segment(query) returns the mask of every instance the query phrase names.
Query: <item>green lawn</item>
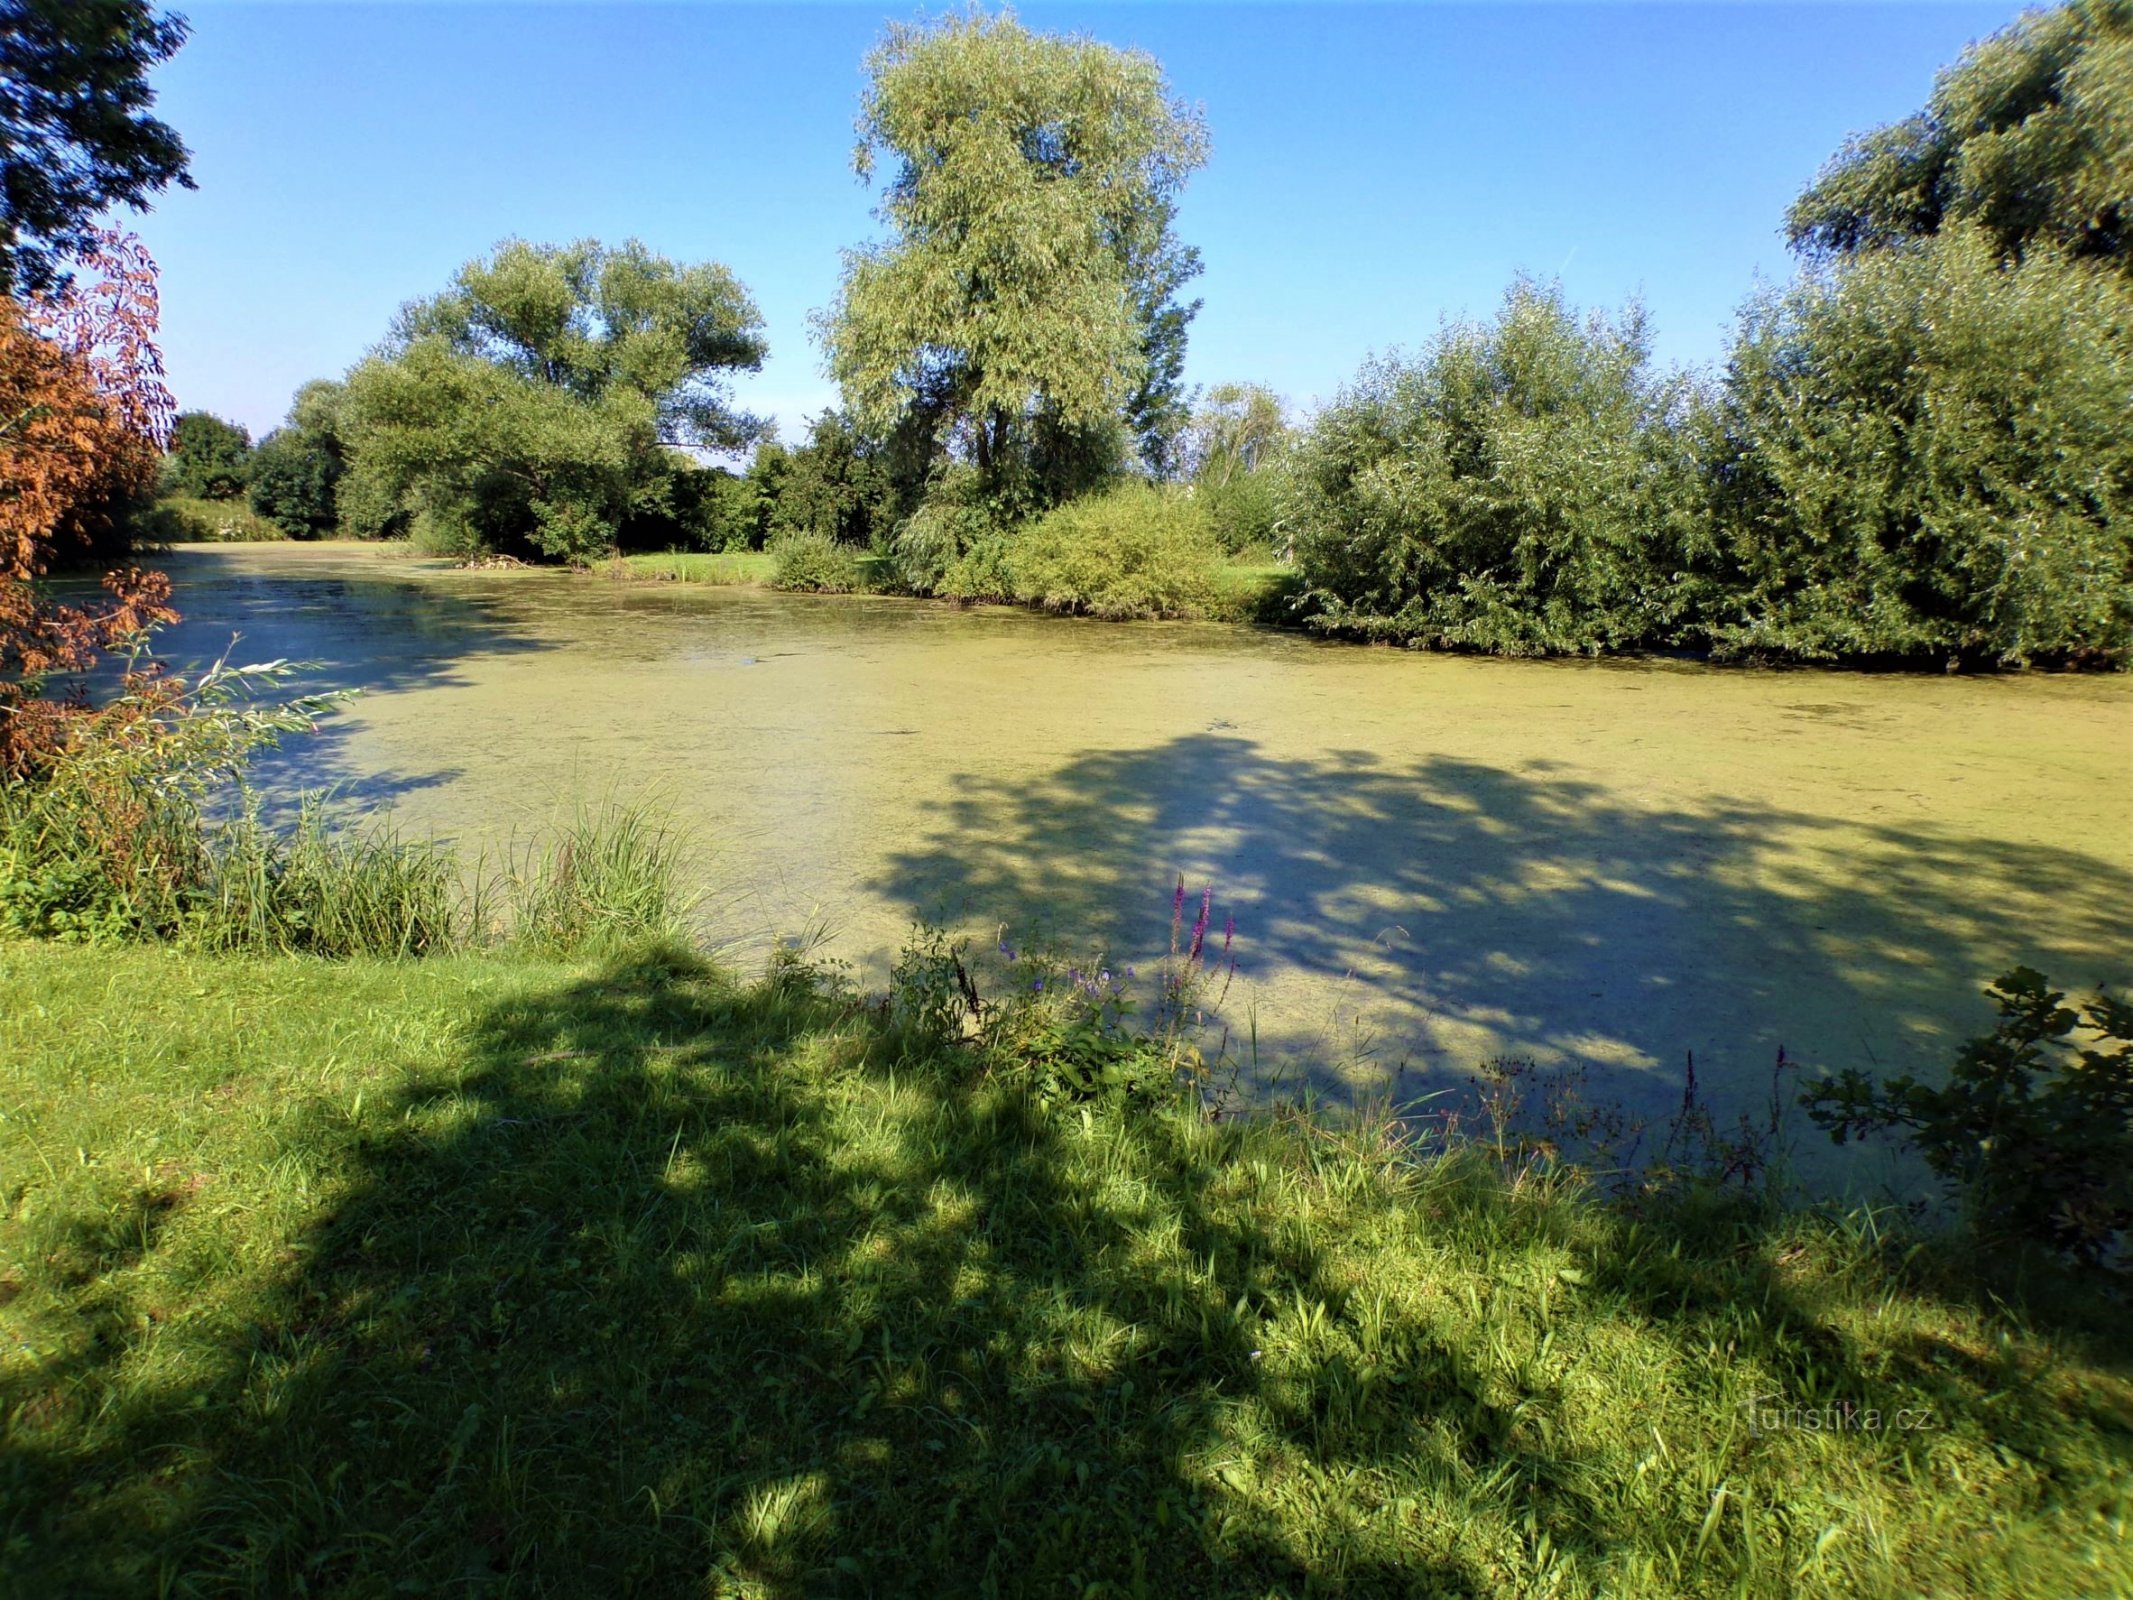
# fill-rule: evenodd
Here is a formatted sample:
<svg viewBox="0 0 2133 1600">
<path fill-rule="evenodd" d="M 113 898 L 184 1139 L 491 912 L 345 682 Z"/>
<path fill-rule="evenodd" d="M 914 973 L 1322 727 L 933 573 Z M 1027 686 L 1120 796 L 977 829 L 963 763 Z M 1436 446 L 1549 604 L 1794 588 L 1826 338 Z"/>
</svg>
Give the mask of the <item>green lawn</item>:
<svg viewBox="0 0 2133 1600">
<path fill-rule="evenodd" d="M 1473 1157 L 1420 1161 L 1380 1124 L 1045 1110 L 953 1049 L 909 1058 L 870 1011 L 793 984 L 738 986 L 676 953 L 557 965 L 504 954 L 393 964 L 0 946 L 0 1594 L 1375 1595 L 2081 1596 L 2126 1592 L 2133 1497 L 2133 1373 L 2111 1299 L 2018 1321 L 1921 1253 L 1900 1257 L 1864 1225 L 1650 1203 L 1637 1218 L 1542 1180 L 1509 1187 Z M 1807 1412 L 1848 1403 L 1880 1413 L 1881 1429 L 1810 1430 Z"/>
</svg>

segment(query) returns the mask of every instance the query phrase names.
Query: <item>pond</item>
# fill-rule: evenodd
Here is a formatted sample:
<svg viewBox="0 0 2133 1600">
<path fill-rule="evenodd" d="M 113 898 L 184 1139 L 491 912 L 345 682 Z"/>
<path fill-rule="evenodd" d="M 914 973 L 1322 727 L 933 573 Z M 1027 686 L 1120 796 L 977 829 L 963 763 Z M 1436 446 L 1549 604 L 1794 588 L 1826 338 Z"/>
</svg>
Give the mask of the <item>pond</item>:
<svg viewBox="0 0 2133 1600">
<path fill-rule="evenodd" d="M 1590 1093 L 1656 1107 L 1676 1096 L 1691 1052 L 1702 1084 L 1746 1104 L 1766 1095 L 1777 1049 L 1808 1065 L 1933 1072 L 1990 1018 L 1979 985 L 2018 960 L 2071 987 L 2128 979 L 2133 915 L 2133 683 L 2122 676 L 1949 677 L 1718 668 L 1674 662 L 1519 662 L 1423 655 L 1222 625 L 1111 625 L 881 598 L 801 596 L 532 572 L 468 573 L 361 546 L 188 549 L 169 560 L 186 619 L 166 640 L 170 658 L 278 656 L 317 662 L 312 679 L 364 690 L 348 711 L 266 769 L 278 794 L 329 783 L 360 807 L 390 806 L 402 830 L 492 847 L 576 795 L 659 793 L 695 843 L 709 931 L 748 960 L 779 935 L 826 932 L 827 951 L 877 981 L 914 917 L 1086 949 L 1141 966 L 1167 946 L 1174 884 L 1214 888 L 1216 928 L 1234 915 L 1238 977 L 1224 1011 L 1263 1083 L 1283 1072 L 1327 1090 L 1421 1092 L 1437 1076 L 1501 1054 L 1586 1066 Z"/>
</svg>

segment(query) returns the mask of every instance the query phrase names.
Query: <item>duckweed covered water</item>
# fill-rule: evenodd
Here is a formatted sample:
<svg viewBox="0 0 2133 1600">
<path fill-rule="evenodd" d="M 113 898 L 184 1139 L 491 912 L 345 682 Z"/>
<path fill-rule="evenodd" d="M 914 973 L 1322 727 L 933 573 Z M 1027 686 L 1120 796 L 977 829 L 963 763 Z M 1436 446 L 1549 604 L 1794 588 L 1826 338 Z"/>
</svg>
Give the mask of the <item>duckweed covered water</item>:
<svg viewBox="0 0 2133 1600">
<path fill-rule="evenodd" d="M 1977 988 L 2017 960 L 2078 986 L 2133 977 L 2133 683 L 2122 677 L 1958 677 L 1433 657 L 1219 625 L 1108 625 L 888 599 L 628 583 L 542 572 L 466 573 L 359 546 L 269 546 L 190 550 L 169 561 L 186 617 L 165 652 L 176 660 L 215 654 L 238 631 L 237 657 L 315 660 L 317 680 L 365 690 L 348 714 L 265 770 L 277 791 L 334 783 L 359 806 L 391 805 L 402 828 L 493 846 L 575 793 L 661 791 L 700 848 L 710 932 L 760 951 L 771 937 L 827 928 L 827 951 L 875 979 L 917 915 L 1011 939 L 1104 940 L 1116 965 L 1143 965 L 1165 948 L 1176 877 L 1216 889 L 1216 924 L 1235 914 L 1238 979 L 1224 1012 L 1263 1078 L 1280 1064 L 1326 1087 L 1424 1089 L 1433 1075 L 1503 1053 L 1589 1066 L 1590 1092 L 1657 1107 L 1675 1096 L 1690 1052 L 1703 1085 L 1746 1103 L 1762 1097 L 1777 1048 L 1808 1064 L 1931 1071 L 1990 1017 Z"/>
</svg>

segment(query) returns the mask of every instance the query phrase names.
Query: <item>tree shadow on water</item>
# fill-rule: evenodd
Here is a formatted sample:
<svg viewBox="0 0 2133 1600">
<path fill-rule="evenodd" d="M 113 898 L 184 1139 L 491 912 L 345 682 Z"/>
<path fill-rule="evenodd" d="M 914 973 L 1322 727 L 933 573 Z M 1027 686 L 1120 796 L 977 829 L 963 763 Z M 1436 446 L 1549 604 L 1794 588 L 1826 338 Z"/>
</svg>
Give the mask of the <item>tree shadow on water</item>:
<svg viewBox="0 0 2133 1600">
<path fill-rule="evenodd" d="M 1243 736 L 1208 732 L 1147 749 L 1091 750 L 1034 784 L 967 776 L 932 832 L 895 856 L 872 888 L 925 914 L 1096 939 L 1127 961 L 1164 948 L 1172 874 L 1211 884 L 1238 921 L 1245 979 L 1263 978 L 1262 1042 L 1307 1057 L 1319 1088 L 1349 1093 L 1321 1018 L 1336 1004 L 1376 1008 L 1377 1064 L 1459 1072 L 1498 1052 L 1587 1065 L 1607 1092 L 1648 1113 L 1679 1097 L 1682 1064 L 1692 1051 L 1704 1084 L 1743 1098 L 1763 1091 L 1778 1046 L 1810 1064 L 1935 1071 L 1955 1042 L 1990 1023 L 1976 992 L 1983 981 L 2024 959 L 2076 986 L 2121 976 L 2133 929 L 2133 872 L 2078 850 L 1968 836 L 1952 828 L 1833 817 L 1721 797 L 1696 806 L 1643 803 L 1539 760 L 1508 768 L 1443 755 L 1398 765 L 1364 752 L 1279 760 Z"/>
<path fill-rule="evenodd" d="M 364 696 L 466 685 L 465 664 L 479 658 L 521 656 L 551 648 L 500 595 L 427 583 L 412 575 L 357 575 L 312 570 L 300 562 L 283 569 L 231 570 L 197 559 L 171 563 L 181 621 L 156 636 L 155 654 L 182 674 L 226 655 L 233 664 L 279 660 L 299 664 L 285 694 L 354 689 L 358 696 L 316 729 L 256 758 L 250 776 L 270 820 L 287 823 L 301 794 L 326 791 L 338 811 L 349 814 L 386 808 L 412 794 L 449 783 L 462 769 L 451 765 L 420 773 L 385 771 L 350 754 L 350 743 L 364 715 Z"/>
</svg>

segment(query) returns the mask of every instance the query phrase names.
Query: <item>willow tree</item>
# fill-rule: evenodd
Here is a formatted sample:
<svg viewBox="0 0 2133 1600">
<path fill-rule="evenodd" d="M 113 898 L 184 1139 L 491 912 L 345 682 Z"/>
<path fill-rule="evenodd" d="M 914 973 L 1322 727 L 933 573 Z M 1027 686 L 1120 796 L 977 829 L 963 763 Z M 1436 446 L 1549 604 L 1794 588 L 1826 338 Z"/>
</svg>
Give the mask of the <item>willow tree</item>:
<svg viewBox="0 0 2133 1600">
<path fill-rule="evenodd" d="M 818 321 L 830 368 L 859 424 L 882 437 L 921 435 L 928 455 L 969 461 L 996 496 L 1030 507 L 1055 499 L 1117 465 L 1134 444 L 1155 455 L 1177 421 L 1185 326 L 1196 306 L 1179 304 L 1175 294 L 1198 270 L 1197 254 L 1174 238 L 1175 208 L 1186 177 L 1207 159 L 1202 114 L 1173 97 L 1154 58 L 1089 40 L 1032 33 L 1008 15 L 967 14 L 928 24 L 893 24 L 869 58 L 854 163 L 863 179 L 886 175 L 878 213 L 890 236 L 847 254 L 839 299 Z"/>
<path fill-rule="evenodd" d="M 1927 107 L 1907 119 L 1850 141 L 1791 209 L 1787 224 L 1794 244 L 1814 256 L 1842 256 L 1936 234 L 1946 225 L 1966 224 L 1980 230 L 2008 257 L 2023 255 L 2033 243 L 2049 245 L 2072 257 L 2103 257 L 2133 267 L 2133 0 L 2079 0 L 2029 15 L 1975 46 L 1939 78 Z"/>
<path fill-rule="evenodd" d="M 760 313 L 742 283 L 720 263 L 676 264 L 632 241 L 615 249 L 588 240 L 557 248 L 511 241 L 463 268 L 445 294 L 406 307 L 381 353 L 353 369 L 338 416 L 349 469 L 337 492 L 338 511 L 356 532 L 383 533 L 404 527 L 435 549 L 525 546 L 554 559 L 581 560 L 613 547 L 629 524 L 671 524 L 682 449 L 736 449 L 761 434 L 763 424 L 730 404 L 731 376 L 759 369 L 765 354 Z"/>
</svg>

